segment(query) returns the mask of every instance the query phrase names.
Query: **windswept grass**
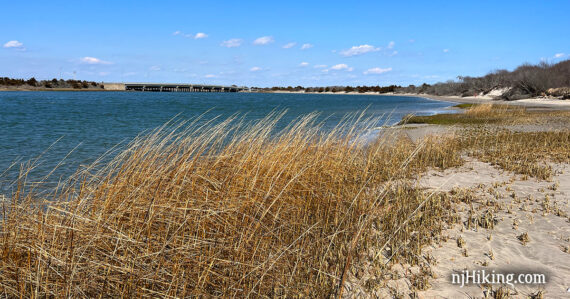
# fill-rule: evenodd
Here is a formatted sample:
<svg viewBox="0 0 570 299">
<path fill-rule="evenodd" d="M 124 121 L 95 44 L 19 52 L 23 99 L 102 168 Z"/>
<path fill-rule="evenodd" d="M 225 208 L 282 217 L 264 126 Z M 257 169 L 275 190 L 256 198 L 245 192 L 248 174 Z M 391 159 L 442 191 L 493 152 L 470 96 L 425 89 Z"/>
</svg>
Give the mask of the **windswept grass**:
<svg viewBox="0 0 570 299">
<path fill-rule="evenodd" d="M 463 109 L 471 108 L 473 106 L 477 104 L 467 103 L 462 103 L 460 104 L 455 105 L 452 107 Z"/>
<path fill-rule="evenodd" d="M 449 125 L 460 124 L 464 125 L 481 124 L 493 124 L 504 123 L 509 121 L 513 121 L 524 116 L 529 116 L 528 110 L 521 106 L 485 104 L 465 104 L 469 106 L 462 106 L 464 113 L 451 113 L 439 114 L 428 116 L 410 116 L 404 119 L 403 123 L 419 123 L 443 125 Z"/>
<path fill-rule="evenodd" d="M 544 180 L 551 178 L 553 171 L 548 162 L 570 162 L 570 129 L 531 132 L 518 132 L 505 129 L 500 126 L 533 125 L 539 125 L 548 122 L 553 122 L 555 126 L 559 124 L 568 124 L 570 115 L 569 111 L 530 111 L 521 106 L 485 104 L 476 104 L 468 107 L 463 114 L 446 114 L 423 117 L 412 117 L 411 121 L 419 121 L 423 119 L 429 123 L 440 124 L 461 124 L 474 126 L 467 126 L 457 135 L 460 142 L 458 150 L 465 152 L 478 159 L 498 166 L 506 170 Z"/>
<path fill-rule="evenodd" d="M 502 169 L 544 180 L 550 179 L 553 174 L 553 169 L 549 163 L 570 162 L 570 130 L 533 132 L 514 132 L 507 130 L 493 130 L 489 131 L 482 129 L 471 129 L 464 132 L 462 136 L 461 148 L 465 148 L 470 155 L 482 161 L 501 167 Z"/>
<path fill-rule="evenodd" d="M 437 237 L 446 224 L 458 221 L 453 204 L 460 197 L 442 193 L 427 193 L 411 184 L 417 175 L 432 167 L 443 169 L 463 164 L 462 155 L 467 154 L 509 170 L 543 179 L 553 174 L 546 161 L 569 162 L 570 131 L 519 133 L 469 128 L 454 136 L 429 137 L 416 144 L 405 138 L 385 138 L 366 144 L 359 138 L 361 133 L 374 126 L 377 120 L 355 115 L 346 119 L 335 129 L 325 133 L 313 114 L 300 118 L 278 133 L 275 127 L 281 115 L 274 114 L 251 124 L 234 117 L 216 124 L 200 121 L 166 126 L 135 140 L 112 161 L 105 165 L 88 167 L 49 194 L 37 193 L 22 180 L 15 191 L 1 201 L 0 244 L 0 292 L 7 297 L 307 297 L 340 297 L 346 280 L 372 270 L 369 288 L 380 282 L 387 265 L 393 262 L 417 264 L 422 260 L 421 248 Z M 486 106 L 475 106 L 464 114 L 467 118 L 515 118 L 525 113 L 524 109 L 497 110 Z"/>
<path fill-rule="evenodd" d="M 462 164 L 456 141 L 444 137 L 427 139 L 418 146 L 403 138 L 389 144 L 380 140 L 371 144 L 363 144 L 358 137 L 363 127 L 356 124 L 375 122 L 355 117 L 346 120 L 330 133 L 323 133 L 313 114 L 300 119 L 278 133 L 274 129 L 280 115 L 272 115 L 251 125 L 234 118 L 215 125 L 196 122 L 163 128 L 135 140 L 111 162 L 99 168 L 91 167 L 79 173 L 49 195 L 33 193 L 24 183 L 2 203 L 2 217 L 0 227 L 0 292 L 7 297 L 153 297 L 221 296 L 287 297 L 298 296 L 323 297 L 338 296 L 347 277 L 371 248 L 382 244 L 374 261 L 382 265 L 392 261 L 417 262 L 421 247 L 438 234 L 451 212 L 449 198 L 438 194 L 426 194 L 399 180 L 409 178 L 430 167 L 448 167 Z"/>
</svg>

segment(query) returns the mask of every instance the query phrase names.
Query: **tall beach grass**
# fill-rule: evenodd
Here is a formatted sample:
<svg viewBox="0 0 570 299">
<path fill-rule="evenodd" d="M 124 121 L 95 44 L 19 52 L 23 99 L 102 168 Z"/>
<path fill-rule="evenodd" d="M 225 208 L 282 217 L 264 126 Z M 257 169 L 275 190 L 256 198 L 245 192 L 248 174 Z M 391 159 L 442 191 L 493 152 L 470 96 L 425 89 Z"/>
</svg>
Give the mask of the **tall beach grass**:
<svg viewBox="0 0 570 299">
<path fill-rule="evenodd" d="M 0 226 L 0 293 L 9 297 L 102 297 L 273 296 L 338 296 L 346 278 L 373 244 L 385 244 L 386 256 L 392 259 L 417 259 L 414 255 L 437 229 L 425 223 L 439 223 L 445 204 L 435 204 L 441 197 L 427 195 L 397 181 L 417 174 L 420 168 L 457 166 L 461 161 L 452 144 L 430 139 L 418 146 L 403 138 L 393 142 L 376 141 L 366 144 L 359 142 L 359 133 L 375 124 L 375 120 L 356 115 L 346 119 L 334 130 L 324 133 L 314 114 L 300 118 L 278 133 L 274 128 L 281 115 L 274 114 L 251 124 L 234 117 L 216 124 L 197 122 L 166 126 L 135 140 L 111 162 L 99 167 L 88 167 L 50 193 L 37 193 L 23 182 L 2 203 L 2 220 Z"/>
<path fill-rule="evenodd" d="M 27 184 L 23 175 L 12 193 L 2 198 L 0 230 L 0 294 L 7 297 L 316 297 L 340 297 L 347 280 L 373 268 L 378 278 L 392 262 L 416 264 L 423 260 L 421 248 L 435 239 L 447 224 L 457 221 L 452 197 L 445 193 L 429 193 L 413 184 L 416 178 L 430 168 L 447 168 L 461 165 L 466 154 L 523 173 L 546 159 L 568 163 L 568 131 L 519 136 L 512 132 L 499 135 L 480 129 L 443 136 L 428 136 L 416 144 L 402 134 L 363 143 L 360 134 L 376 125 L 377 120 L 355 115 L 345 118 L 333 131 L 324 131 L 315 114 L 303 116 L 280 131 L 274 129 L 282 114 L 274 113 L 261 120 L 249 123 L 236 116 L 218 123 L 197 121 L 167 125 L 134 140 L 110 162 L 86 167 L 50 192 L 38 192 L 37 184 Z M 464 117 L 493 114 L 492 109 L 480 108 Z M 524 155 L 524 150 L 541 145 L 541 154 Z M 521 170 L 510 165 L 529 160 Z M 531 170 L 527 174 L 541 178 L 541 172 Z"/>
</svg>

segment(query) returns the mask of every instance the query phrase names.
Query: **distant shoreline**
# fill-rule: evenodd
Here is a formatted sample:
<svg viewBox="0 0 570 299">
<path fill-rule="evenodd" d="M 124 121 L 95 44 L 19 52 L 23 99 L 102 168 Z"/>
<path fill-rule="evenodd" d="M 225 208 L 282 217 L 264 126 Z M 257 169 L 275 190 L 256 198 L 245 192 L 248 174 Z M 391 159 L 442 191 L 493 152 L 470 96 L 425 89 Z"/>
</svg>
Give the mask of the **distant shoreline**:
<svg viewBox="0 0 570 299">
<path fill-rule="evenodd" d="M 286 91 L 280 90 L 278 91 L 244 92 L 247 93 L 267 93 L 290 94 L 317 94 L 340 95 L 357 95 L 380 96 L 400 96 L 426 98 L 432 100 L 450 102 L 461 104 L 476 104 L 487 103 L 513 105 L 524 106 L 529 108 L 540 109 L 570 110 L 570 100 L 563 100 L 551 98 L 534 98 L 512 101 L 496 100 L 487 96 L 468 97 L 450 96 L 439 96 L 427 94 L 397 93 L 388 93 L 366 92 L 362 93 L 354 91 L 350 92 L 315 92 L 293 91 Z M 38 88 L 34 89 L 26 88 L 10 88 L 0 87 L 0 92 L 15 92 L 19 91 L 30 92 L 112 92 L 123 92 L 123 90 L 89 89 L 57 88 Z"/>
<path fill-rule="evenodd" d="M 439 101 L 451 102 L 459 104 L 478 104 L 487 103 L 513 105 L 524 106 L 528 108 L 539 109 L 570 110 L 570 100 L 562 100 L 551 98 L 532 98 L 512 101 L 496 100 L 488 96 L 467 97 L 451 96 L 439 96 L 427 94 L 397 93 L 387 93 L 367 92 L 363 93 L 355 92 L 314 92 L 267 91 L 266 93 L 280 93 L 303 94 L 315 94 L 362 95 L 385 96 L 399 96 L 423 98 Z"/>
<path fill-rule="evenodd" d="M 114 90 L 96 89 L 84 89 L 64 88 L 40 88 L 34 89 L 26 88 L 20 89 L 6 88 L 0 87 L 0 92 L 16 92 L 21 91 L 25 92 L 50 91 L 70 91 L 91 92 L 101 92 L 112 91 Z"/>
</svg>

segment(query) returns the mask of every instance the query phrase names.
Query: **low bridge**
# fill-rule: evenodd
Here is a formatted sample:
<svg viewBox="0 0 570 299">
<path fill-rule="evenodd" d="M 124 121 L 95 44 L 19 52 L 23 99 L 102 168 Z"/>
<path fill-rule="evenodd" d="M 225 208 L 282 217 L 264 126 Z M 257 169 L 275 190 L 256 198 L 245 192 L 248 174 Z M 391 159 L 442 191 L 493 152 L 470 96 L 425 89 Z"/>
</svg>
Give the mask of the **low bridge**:
<svg viewBox="0 0 570 299">
<path fill-rule="evenodd" d="M 250 90 L 246 87 L 230 86 L 195 84 L 167 83 L 103 83 L 105 90 L 113 90 L 137 91 L 156 92 L 241 92 Z"/>
</svg>

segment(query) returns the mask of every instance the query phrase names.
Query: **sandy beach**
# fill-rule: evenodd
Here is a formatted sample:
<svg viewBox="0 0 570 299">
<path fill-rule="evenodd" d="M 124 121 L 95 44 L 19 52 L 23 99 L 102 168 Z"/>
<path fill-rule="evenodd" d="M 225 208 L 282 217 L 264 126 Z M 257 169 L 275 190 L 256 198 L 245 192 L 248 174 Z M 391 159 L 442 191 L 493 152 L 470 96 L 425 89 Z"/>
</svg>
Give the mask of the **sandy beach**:
<svg viewBox="0 0 570 299">
<path fill-rule="evenodd" d="M 554 175 L 550 179 L 542 180 L 527 177 L 472 157 L 464 156 L 467 162 L 461 166 L 444 170 L 433 169 L 421 175 L 415 182 L 418 187 L 433 192 L 447 192 L 473 198 L 471 203 L 461 203 L 455 206 L 460 220 L 458 224 L 450 224 L 444 231 L 441 238 L 434 240 L 433 244 L 422 250 L 422 255 L 429 258 L 423 268 L 406 264 L 394 264 L 391 269 L 391 278 L 384 286 L 371 293 L 360 284 L 368 278 L 355 279 L 347 285 L 348 297 L 410 298 L 418 275 L 425 272 L 430 277 L 425 290 L 415 293 L 420 298 L 499 298 L 491 291 L 499 289 L 500 285 L 468 284 L 463 287 L 450 283 L 452 274 L 464 271 L 508 272 L 513 273 L 541 273 L 545 275 L 547 283 L 543 285 L 516 284 L 509 286 L 509 298 L 544 298 L 567 298 L 570 293 L 570 257 L 570 163 L 547 163 L 553 170 Z M 419 144 L 427 137 L 461 134 L 462 125 L 405 124 L 386 129 L 383 137 L 404 136 Z M 567 122 L 559 123 L 552 120 L 544 120 L 537 123 L 513 125 L 500 124 L 486 126 L 522 133 L 570 130 Z M 490 215 L 492 226 L 484 228 L 481 223 L 468 226 L 473 219 L 482 219 Z M 540 107 L 556 110 L 559 106 L 553 102 L 552 106 Z M 526 101 L 532 108 L 539 99 Z M 449 98 L 436 97 L 435 100 L 453 100 Z M 475 103 L 470 99 L 464 99 L 463 103 Z M 524 241 L 522 236 L 529 236 Z"/>
<path fill-rule="evenodd" d="M 383 94 L 381 95 L 394 96 L 407 96 L 428 98 L 434 100 L 448 101 L 457 103 L 474 104 L 483 104 L 485 103 L 502 104 L 523 106 L 529 108 L 543 108 L 561 110 L 570 110 L 570 101 L 551 98 L 534 98 L 512 101 L 496 100 L 489 96 L 466 97 L 452 96 L 439 96 L 424 94 Z"/>
<path fill-rule="evenodd" d="M 472 190 L 476 198 L 478 213 L 484 213 L 488 207 L 483 203 L 495 197 L 502 208 L 492 216 L 497 222 L 493 230 L 477 227 L 471 230 L 463 229 L 462 225 L 453 226 L 446 230 L 447 241 L 435 244 L 426 249 L 438 262 L 434 269 L 434 277 L 431 289 L 419 293 L 422 298 L 452 298 L 468 296 L 477 297 L 484 295 L 480 285 L 471 285 L 460 288 L 450 284 L 450 275 L 466 269 L 485 269 L 489 272 L 494 271 L 511 271 L 515 273 L 543 273 L 547 275 L 547 284 L 543 287 L 548 298 L 561 298 L 567 296 L 570 286 L 567 279 L 570 275 L 570 258 L 568 258 L 568 249 L 570 237 L 570 227 L 568 223 L 570 184 L 569 164 L 555 165 L 557 175 L 550 181 L 525 180 L 511 172 L 501 171 L 489 164 L 474 160 L 459 168 L 442 172 L 435 171 L 427 173 L 420 181 L 421 185 L 431 189 L 450 190 Z M 527 298 L 538 292 L 542 288 L 535 285 L 516 285 L 514 298 Z M 547 211 L 544 204 L 547 198 L 550 205 L 558 207 L 561 211 Z M 461 207 L 463 217 L 467 218 L 470 208 L 466 205 Z M 525 244 L 518 239 L 523 234 L 528 234 L 530 241 Z M 462 248 L 458 247 L 458 239 L 463 239 L 465 243 Z"/>
<path fill-rule="evenodd" d="M 315 94 L 360 95 L 393 96 L 399 96 L 420 97 L 434 100 L 452 102 L 460 104 L 481 104 L 488 103 L 499 104 L 516 105 L 534 109 L 541 108 L 561 110 L 570 110 L 570 100 L 563 100 L 552 98 L 534 98 L 512 101 L 496 100 L 491 96 L 471 96 L 467 97 L 451 96 L 439 96 L 427 94 L 395 93 L 388 93 L 366 92 L 362 93 L 356 92 L 315 92 L 293 91 L 287 91 L 280 90 L 276 91 L 270 91 L 270 93 Z"/>
</svg>

